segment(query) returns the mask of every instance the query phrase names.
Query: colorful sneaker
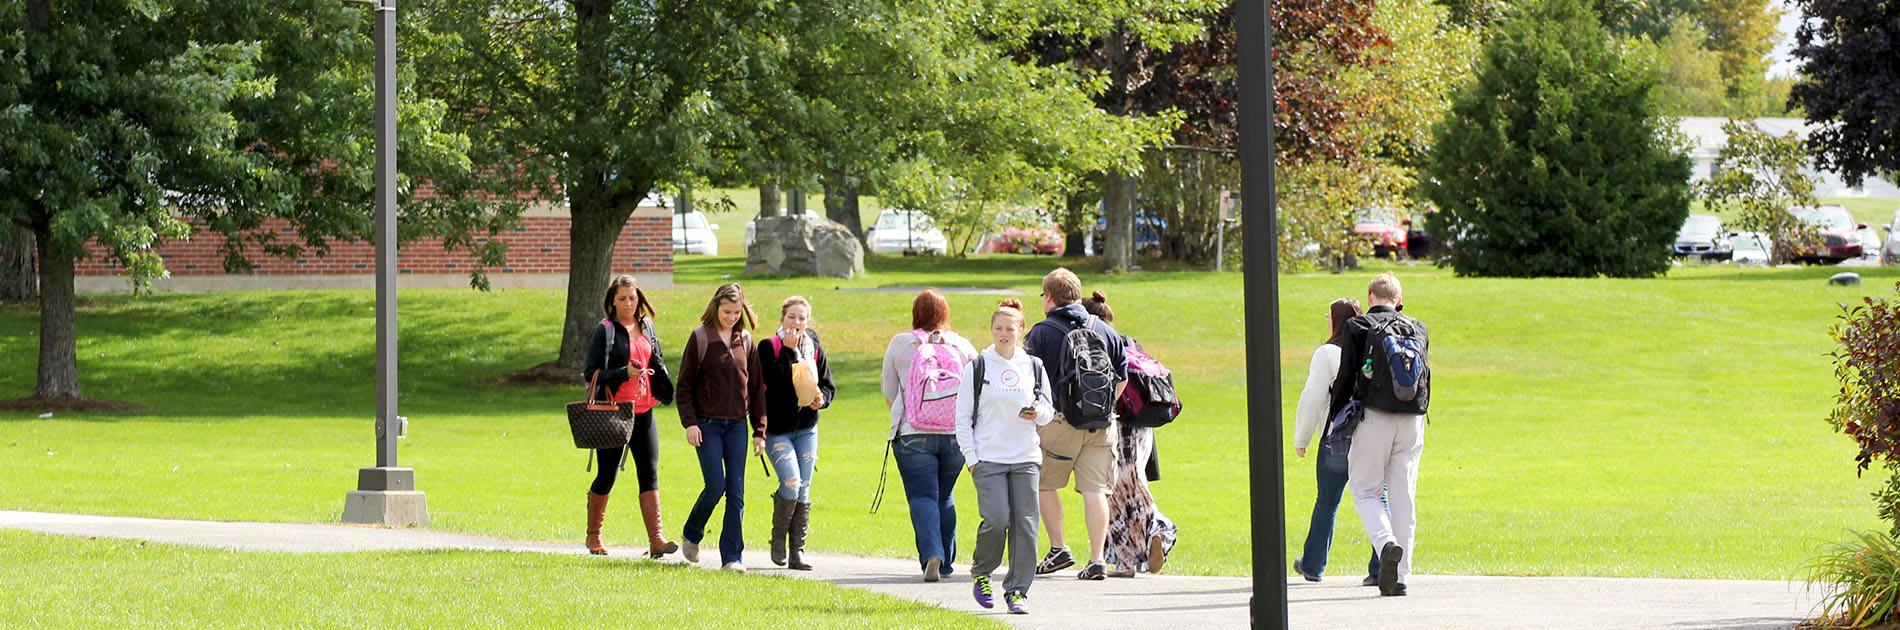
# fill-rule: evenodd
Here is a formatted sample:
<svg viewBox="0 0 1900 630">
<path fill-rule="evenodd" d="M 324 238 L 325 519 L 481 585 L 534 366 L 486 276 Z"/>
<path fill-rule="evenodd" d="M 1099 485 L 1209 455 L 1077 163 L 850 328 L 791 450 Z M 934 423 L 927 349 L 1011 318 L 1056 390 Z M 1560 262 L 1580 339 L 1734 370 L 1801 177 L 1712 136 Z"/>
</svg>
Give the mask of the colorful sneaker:
<svg viewBox="0 0 1900 630">
<path fill-rule="evenodd" d="M 1089 563 L 1078 575 L 1078 579 L 1084 580 L 1097 581 L 1105 579 L 1106 575 L 1105 566 L 1100 563 Z"/>
<path fill-rule="evenodd" d="M 942 560 L 938 558 L 931 558 L 925 562 L 924 573 L 924 581 L 933 583 L 939 581 L 941 577 L 941 570 Z"/>
<path fill-rule="evenodd" d="M 1007 591 L 1004 596 L 1008 612 L 1011 614 L 1028 614 L 1029 611 L 1026 604 L 1026 594 L 1015 591 Z"/>
<path fill-rule="evenodd" d="M 1036 567 L 1036 574 L 1041 575 L 1052 573 L 1073 566 L 1074 562 L 1073 554 L 1066 548 L 1051 548 L 1045 557 Z"/>
<path fill-rule="evenodd" d="M 986 609 L 994 607 L 992 588 L 990 576 L 976 576 L 974 580 L 973 594 L 977 604 Z"/>
</svg>

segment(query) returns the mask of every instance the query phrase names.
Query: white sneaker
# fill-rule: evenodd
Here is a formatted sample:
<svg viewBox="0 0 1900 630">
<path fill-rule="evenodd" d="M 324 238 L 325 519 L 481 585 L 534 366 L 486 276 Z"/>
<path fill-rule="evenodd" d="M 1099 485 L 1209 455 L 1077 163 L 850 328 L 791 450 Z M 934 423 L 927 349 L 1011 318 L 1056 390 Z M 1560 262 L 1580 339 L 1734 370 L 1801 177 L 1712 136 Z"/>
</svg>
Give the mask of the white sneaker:
<svg viewBox="0 0 1900 630">
<path fill-rule="evenodd" d="M 690 563 L 697 563 L 699 560 L 699 545 L 689 541 L 680 541 L 683 558 Z"/>
<path fill-rule="evenodd" d="M 722 565 L 722 570 L 731 571 L 740 574 L 745 574 L 747 570 L 745 566 L 738 562 L 730 562 Z"/>
</svg>

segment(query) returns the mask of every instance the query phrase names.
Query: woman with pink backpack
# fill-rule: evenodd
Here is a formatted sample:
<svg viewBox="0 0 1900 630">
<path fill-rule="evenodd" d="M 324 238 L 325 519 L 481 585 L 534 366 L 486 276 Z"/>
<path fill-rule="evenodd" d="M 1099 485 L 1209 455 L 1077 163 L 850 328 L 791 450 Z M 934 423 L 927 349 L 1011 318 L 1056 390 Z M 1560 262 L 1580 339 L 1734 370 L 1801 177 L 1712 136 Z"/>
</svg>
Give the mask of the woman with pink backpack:
<svg viewBox="0 0 1900 630">
<path fill-rule="evenodd" d="M 890 450 L 895 456 L 905 490 L 924 580 L 931 583 L 950 573 L 955 554 L 956 520 L 953 489 L 965 465 L 955 435 L 956 392 L 963 379 L 963 368 L 978 352 L 966 338 L 950 330 L 950 311 L 946 298 L 934 289 L 926 289 L 914 299 L 911 330 L 893 336 L 882 361 L 881 389 L 891 413 Z"/>
</svg>

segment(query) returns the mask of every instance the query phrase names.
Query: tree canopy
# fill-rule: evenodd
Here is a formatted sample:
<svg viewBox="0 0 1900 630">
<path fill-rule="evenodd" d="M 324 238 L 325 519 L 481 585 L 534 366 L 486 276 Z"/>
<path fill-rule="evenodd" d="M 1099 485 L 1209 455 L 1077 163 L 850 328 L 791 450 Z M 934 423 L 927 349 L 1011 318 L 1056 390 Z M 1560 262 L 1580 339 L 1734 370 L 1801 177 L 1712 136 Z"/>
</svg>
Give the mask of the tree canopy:
<svg viewBox="0 0 1900 630">
<path fill-rule="evenodd" d="M 1869 176 L 1889 177 L 1900 170 L 1900 91 L 1900 67 L 1893 63 L 1893 51 L 1900 46 L 1900 0 L 1795 0 L 1791 3 L 1802 12 L 1803 23 L 1796 33 L 1793 55 L 1800 63 L 1800 81 L 1792 88 L 1790 104 L 1805 107 L 1807 120 L 1820 126 L 1809 135 L 1808 145 L 1820 169 L 1838 171 L 1850 185 L 1858 185 Z"/>
</svg>

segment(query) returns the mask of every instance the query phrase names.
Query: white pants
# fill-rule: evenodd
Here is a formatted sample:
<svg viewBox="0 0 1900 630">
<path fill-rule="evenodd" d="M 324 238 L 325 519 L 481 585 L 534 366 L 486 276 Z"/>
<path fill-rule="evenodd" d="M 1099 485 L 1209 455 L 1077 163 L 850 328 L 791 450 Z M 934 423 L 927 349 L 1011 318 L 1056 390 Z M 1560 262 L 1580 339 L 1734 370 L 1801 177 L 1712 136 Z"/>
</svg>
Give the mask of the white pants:
<svg viewBox="0 0 1900 630">
<path fill-rule="evenodd" d="M 1354 497 L 1354 503 L 1374 550 L 1379 551 L 1388 543 L 1397 543 L 1404 551 L 1397 573 L 1397 581 L 1402 584 L 1408 581 L 1415 552 L 1416 508 L 1415 504 L 1418 470 L 1423 447 L 1424 415 L 1395 414 L 1367 408 L 1364 419 L 1354 433 L 1348 459 L 1348 487 Z M 1380 502 L 1383 494 L 1387 503 Z"/>
</svg>

